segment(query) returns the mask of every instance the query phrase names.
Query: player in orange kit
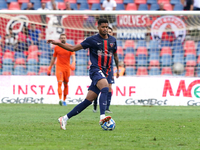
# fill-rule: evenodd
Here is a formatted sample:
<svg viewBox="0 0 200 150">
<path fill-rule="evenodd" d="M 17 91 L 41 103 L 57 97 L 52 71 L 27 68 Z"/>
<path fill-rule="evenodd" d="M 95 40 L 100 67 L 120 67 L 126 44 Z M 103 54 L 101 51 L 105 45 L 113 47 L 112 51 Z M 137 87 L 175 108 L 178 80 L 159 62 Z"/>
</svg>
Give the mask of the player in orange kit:
<svg viewBox="0 0 200 150">
<path fill-rule="evenodd" d="M 54 53 L 52 58 L 48 69 L 48 73 L 46 74 L 50 75 L 51 73 L 51 69 L 57 57 L 56 70 L 56 75 L 58 83 L 58 87 L 59 103 L 61 105 L 66 106 L 66 102 L 65 101 L 68 94 L 68 84 L 71 71 L 71 70 L 75 70 L 75 53 L 73 52 L 67 51 L 64 49 L 58 46 L 56 46 L 54 50 Z M 66 44 L 67 44 L 66 41 L 67 39 L 65 34 L 61 34 L 60 37 L 60 39 L 61 43 Z M 62 100 L 62 91 L 61 86 L 62 88 L 62 81 L 64 84 L 64 89 L 63 94 L 64 92 L 63 101 Z M 72 63 L 70 66 L 70 56 L 72 59 Z"/>
</svg>

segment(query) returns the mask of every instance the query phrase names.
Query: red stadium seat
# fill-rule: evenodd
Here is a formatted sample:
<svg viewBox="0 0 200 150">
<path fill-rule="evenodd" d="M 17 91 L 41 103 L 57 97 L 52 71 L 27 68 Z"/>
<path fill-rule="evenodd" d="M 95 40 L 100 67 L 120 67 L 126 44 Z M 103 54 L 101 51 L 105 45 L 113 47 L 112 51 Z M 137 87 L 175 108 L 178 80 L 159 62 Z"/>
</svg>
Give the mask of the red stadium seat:
<svg viewBox="0 0 200 150">
<path fill-rule="evenodd" d="M 32 53 L 30 52 L 38 51 L 38 46 L 36 45 L 30 45 L 28 49 L 28 54 Z"/>
<path fill-rule="evenodd" d="M 72 69 L 70 75 L 73 76 L 75 75 L 75 71 L 72 71 Z"/>
<path fill-rule="evenodd" d="M 27 75 L 36 75 L 36 73 L 34 72 L 28 72 Z"/>
<path fill-rule="evenodd" d="M 135 48 L 135 44 L 133 40 L 126 40 L 125 42 L 124 49 L 127 49 L 125 48 L 130 47 Z"/>
<path fill-rule="evenodd" d="M 49 66 L 40 66 L 39 73 L 40 76 L 42 73 L 47 73 L 48 67 Z"/>
<path fill-rule="evenodd" d="M 114 1 L 118 4 L 122 4 L 123 2 L 123 0 L 116 0 Z"/>
<path fill-rule="evenodd" d="M 199 55 L 197 60 L 197 64 L 200 64 L 200 55 Z"/>
<path fill-rule="evenodd" d="M 83 39 L 79 39 L 78 41 L 77 39 L 77 44 L 79 44 L 83 42 L 85 40 Z"/>
<path fill-rule="evenodd" d="M 12 2 L 9 4 L 9 8 L 7 9 L 12 10 L 20 10 L 20 6 L 18 2 Z"/>
<path fill-rule="evenodd" d="M 2 75 L 11 75 L 11 72 L 7 71 L 3 72 L 2 71 Z"/>
<path fill-rule="evenodd" d="M 100 3 L 100 0 L 88 0 L 88 4 L 99 3 Z"/>
<path fill-rule="evenodd" d="M 161 75 L 172 75 L 172 71 L 171 67 L 163 67 L 161 73 Z"/>
<path fill-rule="evenodd" d="M 135 0 L 135 4 L 146 4 L 146 0 Z"/>
<path fill-rule="evenodd" d="M 152 67 L 159 67 L 160 66 L 159 61 L 160 60 L 151 60 L 149 63 L 149 69 Z"/>
<path fill-rule="evenodd" d="M 136 54 L 137 57 L 139 54 L 146 54 L 144 55 L 148 56 L 147 48 L 145 47 L 138 47 Z"/>
<path fill-rule="evenodd" d="M 120 46 L 118 46 L 117 49 L 117 54 L 122 54 L 123 56 L 123 48 Z"/>
<path fill-rule="evenodd" d="M 140 75 L 138 76 L 143 75 L 148 75 L 148 72 L 146 67 L 138 67 L 136 75 Z"/>
<path fill-rule="evenodd" d="M 66 2 L 72 3 L 76 3 L 78 1 L 74 0 L 63 0 Z"/>
<path fill-rule="evenodd" d="M 14 61 L 14 54 L 11 52 L 8 51 L 4 53 L 3 58 L 4 59 L 8 58 L 13 60 L 11 61 Z"/>
<path fill-rule="evenodd" d="M 131 10 L 129 11 L 136 10 L 137 10 L 137 7 L 135 3 L 128 3 L 126 9 L 127 10 Z"/>
<path fill-rule="evenodd" d="M 23 58 L 17 58 L 15 61 L 15 65 L 25 65 L 25 59 Z"/>
<path fill-rule="evenodd" d="M 19 4 L 24 3 L 28 3 L 30 1 L 28 0 L 18 0 L 18 3 L 21 3 Z"/>
<path fill-rule="evenodd" d="M 158 0 L 158 4 L 162 3 L 166 4 L 170 4 L 170 0 Z"/>
<path fill-rule="evenodd" d="M 185 56 L 188 54 L 192 54 L 196 55 L 195 42 L 193 41 L 186 41 L 184 47 L 185 52 Z"/>
<path fill-rule="evenodd" d="M 196 65 L 196 61 L 192 60 L 186 62 L 186 66 L 195 67 Z"/>
<path fill-rule="evenodd" d="M 52 0 L 41 0 L 41 3 L 45 2 L 46 3 Z"/>
<path fill-rule="evenodd" d="M 172 57 L 172 51 L 170 47 L 163 47 L 161 50 L 160 56 L 162 56 L 164 54 L 170 54 Z"/>
<path fill-rule="evenodd" d="M 185 68 L 186 72 L 185 76 L 189 77 L 193 77 L 194 76 L 195 68 L 196 67 L 187 67 Z"/>
<path fill-rule="evenodd" d="M 64 2 L 58 2 L 58 9 L 62 10 L 66 9 L 66 6 Z"/>
<path fill-rule="evenodd" d="M 38 63 L 38 52 L 33 52 L 29 53 L 27 60 L 28 61 L 30 59 L 35 59 Z"/>
<path fill-rule="evenodd" d="M 124 62 L 126 66 L 134 66 L 135 64 L 135 58 L 134 54 L 129 53 L 125 55 Z"/>
<path fill-rule="evenodd" d="M 164 4 L 163 8 L 168 11 L 172 11 L 173 9 L 172 10 L 172 5 L 169 3 L 165 4 Z"/>
</svg>

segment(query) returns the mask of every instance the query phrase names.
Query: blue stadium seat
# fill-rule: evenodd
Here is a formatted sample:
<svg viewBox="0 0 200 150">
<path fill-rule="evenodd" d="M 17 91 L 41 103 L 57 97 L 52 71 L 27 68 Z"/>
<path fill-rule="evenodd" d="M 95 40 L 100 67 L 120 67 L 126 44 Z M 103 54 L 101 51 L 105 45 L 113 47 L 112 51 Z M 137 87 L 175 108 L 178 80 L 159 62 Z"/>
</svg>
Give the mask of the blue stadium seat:
<svg viewBox="0 0 200 150">
<path fill-rule="evenodd" d="M 169 41 L 161 41 L 161 47 L 171 47 L 171 42 Z"/>
<path fill-rule="evenodd" d="M 14 47 L 11 45 L 6 45 L 5 44 L 4 51 L 9 50 L 10 51 L 14 51 Z"/>
<path fill-rule="evenodd" d="M 184 8 L 182 4 L 178 3 L 176 5 L 175 3 L 174 10 L 175 11 L 182 11 Z"/>
<path fill-rule="evenodd" d="M 194 61 L 196 64 L 196 56 L 193 54 L 190 54 L 186 55 L 185 59 L 185 63 L 187 63 L 189 61 Z"/>
<path fill-rule="evenodd" d="M 87 76 L 88 74 L 87 70 L 87 66 L 76 66 L 75 75 L 80 76 Z"/>
<path fill-rule="evenodd" d="M 27 4 L 29 3 L 22 3 L 21 8 L 21 10 L 25 10 L 23 9 L 27 8 Z"/>
<path fill-rule="evenodd" d="M 77 58 L 81 58 L 86 59 L 87 57 L 87 55 L 88 51 L 83 49 L 76 52 L 76 54 Z"/>
<path fill-rule="evenodd" d="M 55 0 L 58 2 L 64 2 L 64 0 Z"/>
<path fill-rule="evenodd" d="M 147 0 L 147 4 L 152 4 L 150 5 L 155 4 L 157 3 L 157 0 Z"/>
<path fill-rule="evenodd" d="M 37 63 L 36 59 L 29 59 L 27 63 L 29 65 L 37 65 Z"/>
<path fill-rule="evenodd" d="M 77 3 L 78 4 L 87 3 L 87 0 L 77 0 L 76 4 Z"/>
<path fill-rule="evenodd" d="M 21 65 L 16 65 L 18 66 L 15 66 L 14 70 L 13 75 L 26 75 L 27 74 L 26 71 L 25 67 Z"/>
<path fill-rule="evenodd" d="M 118 57 L 119 61 L 124 61 L 124 56 L 122 54 L 118 54 Z"/>
<path fill-rule="evenodd" d="M 180 63 L 184 64 L 184 54 L 178 53 L 176 53 L 173 58 L 173 63 Z"/>
<path fill-rule="evenodd" d="M 127 47 L 124 52 L 124 54 L 130 53 L 135 54 L 136 53 L 134 49 L 131 47 Z"/>
<path fill-rule="evenodd" d="M 197 56 L 199 56 L 200 54 L 200 41 L 198 41 L 197 46 Z"/>
<path fill-rule="evenodd" d="M 100 0 L 100 4 L 102 4 L 104 0 Z"/>
<path fill-rule="evenodd" d="M 151 40 L 149 43 L 149 48 L 148 48 L 150 52 L 152 52 L 157 51 L 155 52 L 159 51 L 159 42 L 155 40 Z"/>
<path fill-rule="evenodd" d="M 101 7 L 99 3 L 93 3 L 92 6 L 91 10 L 101 10 Z"/>
<path fill-rule="evenodd" d="M 77 4 L 75 3 L 70 3 L 70 6 L 72 10 L 77 10 Z"/>
<path fill-rule="evenodd" d="M 4 64 L 10 65 L 14 64 L 13 63 L 12 59 L 8 58 L 4 58 L 6 59 L 3 59 L 3 64 L 6 65 Z"/>
<path fill-rule="evenodd" d="M 138 9 L 139 11 L 148 10 L 148 8 L 147 4 L 140 4 Z"/>
<path fill-rule="evenodd" d="M 70 44 L 71 45 L 75 45 L 75 43 L 73 39 L 67 39 L 66 43 Z"/>
<path fill-rule="evenodd" d="M 123 3 L 126 4 L 130 3 L 134 3 L 134 0 L 124 0 Z"/>
<path fill-rule="evenodd" d="M 200 68 L 199 65 L 196 69 L 196 70 L 197 75 L 196 73 L 197 77 L 200 77 Z"/>
<path fill-rule="evenodd" d="M 160 7 L 157 3 L 153 3 L 152 5 L 151 3 L 151 8 L 150 9 L 151 11 L 155 11 L 159 9 Z"/>
<path fill-rule="evenodd" d="M 139 40 L 137 43 L 136 49 L 138 49 L 138 47 L 147 47 L 146 42 L 145 40 Z"/>
<path fill-rule="evenodd" d="M 46 58 L 40 58 L 39 63 L 39 65 L 49 65 L 50 61 L 50 59 Z"/>
<path fill-rule="evenodd" d="M 35 65 L 27 65 L 27 73 L 31 73 L 29 72 L 33 73 L 32 72 L 36 74 L 38 74 L 38 67 Z"/>
<path fill-rule="evenodd" d="M 125 4 L 122 4 L 118 3 L 116 9 L 117 10 L 125 10 L 124 5 Z"/>
<path fill-rule="evenodd" d="M 88 3 L 86 1 L 85 3 L 81 3 L 80 10 L 88 10 L 89 8 Z"/>
<path fill-rule="evenodd" d="M 126 76 L 131 76 L 136 75 L 136 70 L 133 68 L 135 67 L 127 66 L 125 72 L 126 72 Z"/>
<path fill-rule="evenodd" d="M 171 2 L 169 2 L 173 5 L 182 3 L 181 2 L 180 0 L 171 0 Z"/>
<path fill-rule="evenodd" d="M 7 3 L 14 2 L 18 2 L 18 0 L 7 0 Z M 6 0 L 2 0 L 0 1 L 4 1 Z"/>
<path fill-rule="evenodd" d="M 160 75 L 161 73 L 159 68 L 157 67 L 151 67 L 149 71 L 149 75 Z"/>
<path fill-rule="evenodd" d="M 161 65 L 164 66 L 171 66 L 172 64 L 172 59 L 170 54 L 163 54 L 161 57 L 160 62 L 161 60 Z"/>
<path fill-rule="evenodd" d="M 34 9 L 36 10 L 40 8 L 41 8 L 41 2 L 37 3 L 34 3 Z"/>
<path fill-rule="evenodd" d="M 2 74 L 5 72 L 10 72 L 12 75 L 12 71 L 13 65 L 2 65 Z"/>
<path fill-rule="evenodd" d="M 117 46 L 119 46 L 123 47 L 123 42 L 121 40 L 117 40 Z"/>
<path fill-rule="evenodd" d="M 79 58 L 79 56 L 77 60 L 76 58 L 76 65 L 82 65 L 86 66 L 88 62 L 87 59 L 83 58 Z"/>
<path fill-rule="evenodd" d="M 147 66 L 147 56 L 144 54 L 139 54 L 136 58 L 137 66 Z"/>
<path fill-rule="evenodd" d="M 36 3 L 41 3 L 41 0 L 30 0 L 30 2 L 35 4 Z"/>
<path fill-rule="evenodd" d="M 182 45 L 174 47 L 173 48 L 173 55 L 177 54 L 181 54 L 179 53 L 184 54 L 184 50 Z"/>
<path fill-rule="evenodd" d="M 3 9 L 8 9 L 7 4 L 5 0 L 1 0 L 3 1 L 0 1 L 0 10 Z"/>
<path fill-rule="evenodd" d="M 149 58 L 149 62 L 153 60 L 158 60 L 159 62 L 160 58 L 159 53 L 150 53 Z"/>
</svg>

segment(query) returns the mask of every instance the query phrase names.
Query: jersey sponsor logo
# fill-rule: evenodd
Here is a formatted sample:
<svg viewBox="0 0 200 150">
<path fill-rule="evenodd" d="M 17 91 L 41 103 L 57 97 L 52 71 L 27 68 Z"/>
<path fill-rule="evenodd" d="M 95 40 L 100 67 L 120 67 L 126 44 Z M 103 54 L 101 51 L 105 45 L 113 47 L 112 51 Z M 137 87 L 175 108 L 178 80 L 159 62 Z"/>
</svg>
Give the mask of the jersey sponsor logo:
<svg viewBox="0 0 200 150">
<path fill-rule="evenodd" d="M 97 45 L 103 44 L 101 43 L 97 43 Z"/>
<path fill-rule="evenodd" d="M 156 19 L 153 23 L 151 27 L 151 34 L 153 39 L 155 40 L 159 40 L 161 39 L 164 32 L 166 32 L 170 34 L 170 35 L 174 35 L 176 39 L 181 40 L 183 42 L 185 38 L 186 34 L 186 28 L 185 24 L 180 18 L 173 16 L 163 16 L 161 17 Z"/>
</svg>

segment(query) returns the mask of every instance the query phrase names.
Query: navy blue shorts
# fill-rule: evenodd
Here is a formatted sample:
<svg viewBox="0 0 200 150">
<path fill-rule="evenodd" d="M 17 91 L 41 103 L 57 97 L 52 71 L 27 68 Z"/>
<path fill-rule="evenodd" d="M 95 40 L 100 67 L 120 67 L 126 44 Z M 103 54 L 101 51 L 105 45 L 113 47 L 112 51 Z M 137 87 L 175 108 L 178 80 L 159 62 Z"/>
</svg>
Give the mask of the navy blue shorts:
<svg viewBox="0 0 200 150">
<path fill-rule="evenodd" d="M 109 84 L 114 84 L 114 80 L 113 71 L 112 69 L 108 74 L 107 80 Z"/>
<path fill-rule="evenodd" d="M 102 79 L 106 79 L 105 75 L 104 74 L 101 70 L 91 71 L 91 69 L 89 74 L 91 81 L 92 79 L 92 82 L 88 89 L 89 90 L 90 90 L 94 92 L 98 95 L 100 92 L 100 91 L 96 85 L 99 80 Z"/>
</svg>

